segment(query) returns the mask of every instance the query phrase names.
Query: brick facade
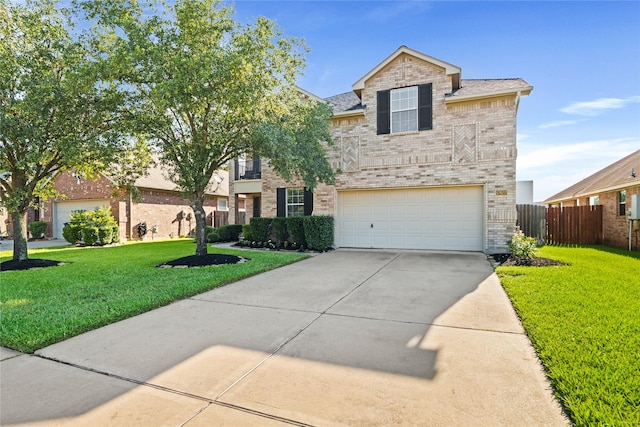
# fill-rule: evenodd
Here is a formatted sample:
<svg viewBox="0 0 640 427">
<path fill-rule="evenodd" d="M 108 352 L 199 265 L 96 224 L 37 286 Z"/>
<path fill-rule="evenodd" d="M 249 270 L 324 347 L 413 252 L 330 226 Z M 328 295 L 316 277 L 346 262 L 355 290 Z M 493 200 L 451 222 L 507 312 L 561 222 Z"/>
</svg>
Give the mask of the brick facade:
<svg viewBox="0 0 640 427">
<path fill-rule="evenodd" d="M 482 186 L 484 190 L 484 250 L 488 252 L 502 252 L 507 250 L 507 242 L 515 231 L 516 215 L 515 203 L 516 191 L 516 114 L 520 94 L 517 90 L 500 92 L 481 97 L 469 97 L 452 103 L 450 98 L 460 76 L 447 72 L 440 61 L 433 62 L 401 50 L 396 56 L 382 64 L 364 83 L 363 88 L 359 88 L 362 109 L 334 115 L 331 125 L 334 146 L 327 147 L 329 161 L 337 173 L 335 186 L 320 184 L 314 192 L 314 214 L 337 215 L 338 192 L 345 190 L 445 187 L 450 186 Z M 432 130 L 377 135 L 377 91 L 420 85 L 427 83 L 432 84 Z M 280 187 L 302 187 L 302 181 L 286 183 L 268 167 L 267 161 L 262 160 L 262 217 L 276 217 L 276 189 Z M 234 187 L 231 179 L 229 199 L 234 200 Z M 531 87 L 521 81 L 530 92 Z"/>
<path fill-rule="evenodd" d="M 41 204 L 40 219 L 48 224 L 46 237 L 53 237 L 55 204 L 60 202 L 79 201 L 107 200 L 112 214 L 120 226 L 120 237 L 122 241 L 139 238 L 136 231 L 138 223 L 145 222 L 148 229 L 155 225 L 158 231 L 153 237 L 150 231 L 144 236 L 143 240 L 174 237 L 191 234 L 195 226 L 195 219 L 188 201 L 184 199 L 175 191 L 160 190 L 147 188 L 139 188 L 142 199 L 138 202 L 134 202 L 129 199 L 121 199 L 112 197 L 113 188 L 111 181 L 101 175 L 92 180 L 78 179 L 74 177 L 68 171 L 57 175 L 54 182 L 54 188 L 63 196 L 51 199 Z M 217 208 L 217 196 L 207 196 L 205 203 L 208 224 L 211 225 L 211 216 Z M 180 214 L 185 211 L 185 218 Z"/>
</svg>

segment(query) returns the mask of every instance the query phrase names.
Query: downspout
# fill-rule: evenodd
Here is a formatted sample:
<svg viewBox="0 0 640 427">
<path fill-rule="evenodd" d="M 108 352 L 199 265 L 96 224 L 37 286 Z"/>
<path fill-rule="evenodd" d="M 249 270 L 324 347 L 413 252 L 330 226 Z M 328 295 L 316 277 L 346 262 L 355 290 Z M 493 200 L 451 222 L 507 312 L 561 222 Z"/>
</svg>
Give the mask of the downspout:
<svg viewBox="0 0 640 427">
<path fill-rule="evenodd" d="M 522 91 L 518 90 L 516 96 L 516 116 L 517 114 L 521 96 L 521 92 Z"/>
</svg>

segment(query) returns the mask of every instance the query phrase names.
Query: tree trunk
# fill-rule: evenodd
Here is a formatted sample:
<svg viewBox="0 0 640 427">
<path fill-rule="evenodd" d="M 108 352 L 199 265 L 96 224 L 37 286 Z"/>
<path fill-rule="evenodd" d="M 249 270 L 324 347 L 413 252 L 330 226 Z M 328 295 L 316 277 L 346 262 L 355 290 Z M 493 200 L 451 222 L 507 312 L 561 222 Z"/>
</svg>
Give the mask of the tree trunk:
<svg viewBox="0 0 640 427">
<path fill-rule="evenodd" d="M 28 260 L 27 245 L 27 211 L 23 212 L 12 212 L 11 215 L 13 226 L 13 237 L 14 241 L 13 258 L 14 261 L 24 261 Z"/>
<path fill-rule="evenodd" d="M 207 253 L 206 219 L 206 217 L 203 205 L 204 205 L 203 197 L 192 201 L 192 206 L 194 213 L 196 221 L 195 231 L 196 243 L 196 255 L 206 255 Z"/>
</svg>

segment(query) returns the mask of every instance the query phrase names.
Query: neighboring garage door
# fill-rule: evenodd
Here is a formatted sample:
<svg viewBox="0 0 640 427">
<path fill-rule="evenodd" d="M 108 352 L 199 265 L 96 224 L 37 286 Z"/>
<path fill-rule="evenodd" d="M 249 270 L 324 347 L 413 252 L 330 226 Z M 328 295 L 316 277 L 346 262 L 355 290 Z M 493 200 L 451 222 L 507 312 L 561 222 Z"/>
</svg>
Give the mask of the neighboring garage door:
<svg viewBox="0 0 640 427">
<path fill-rule="evenodd" d="M 64 225 L 64 223 L 69 222 L 72 211 L 79 210 L 92 210 L 98 207 L 102 207 L 109 206 L 109 200 L 89 200 L 87 201 L 68 201 L 55 203 L 54 208 L 54 229 L 53 234 L 55 238 L 63 239 L 62 232 Z"/>
<path fill-rule="evenodd" d="M 342 247 L 367 248 L 394 248 L 483 251 L 484 218 L 483 213 L 483 186 L 456 187 L 355 191 L 338 192 L 338 245 Z"/>
</svg>

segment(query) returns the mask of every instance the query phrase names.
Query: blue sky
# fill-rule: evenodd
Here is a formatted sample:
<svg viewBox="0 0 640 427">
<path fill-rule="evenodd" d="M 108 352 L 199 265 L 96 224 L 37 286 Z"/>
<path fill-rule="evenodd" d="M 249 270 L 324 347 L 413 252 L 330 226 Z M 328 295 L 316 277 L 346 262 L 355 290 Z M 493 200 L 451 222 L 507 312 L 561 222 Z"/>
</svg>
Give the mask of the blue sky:
<svg viewBox="0 0 640 427">
<path fill-rule="evenodd" d="M 303 38 L 310 49 L 304 76 L 299 81 L 300 86 L 322 97 L 327 97 L 351 90 L 351 85 L 399 47 L 404 45 L 461 67 L 463 79 L 521 77 L 535 87 L 533 93 L 521 100 L 518 117 L 518 157 L 517 180 L 534 180 L 534 200 L 541 201 L 640 148 L 640 2 L 636 1 L 556 1 L 552 2 L 528 1 L 259 1 L 235 0 L 236 19 L 242 22 L 254 21 L 257 16 L 265 16 L 277 22 L 287 35 Z"/>
</svg>

